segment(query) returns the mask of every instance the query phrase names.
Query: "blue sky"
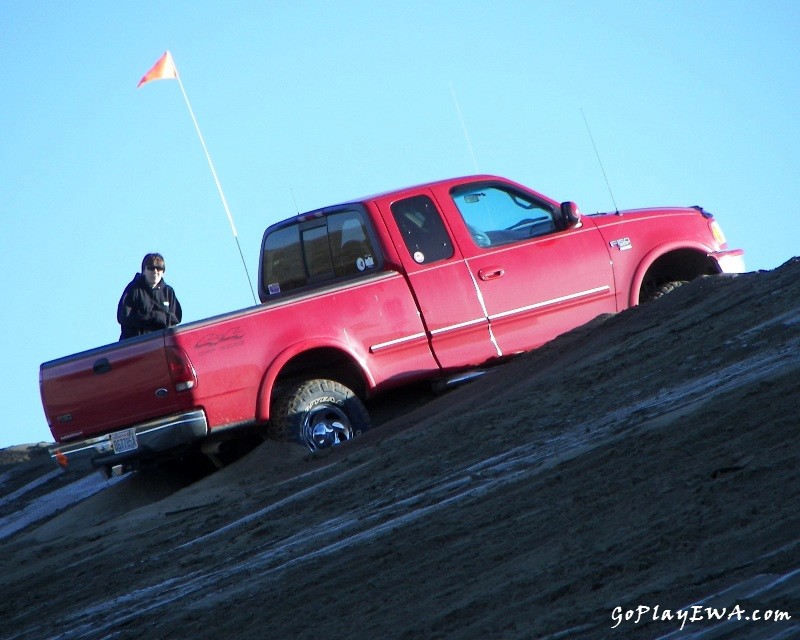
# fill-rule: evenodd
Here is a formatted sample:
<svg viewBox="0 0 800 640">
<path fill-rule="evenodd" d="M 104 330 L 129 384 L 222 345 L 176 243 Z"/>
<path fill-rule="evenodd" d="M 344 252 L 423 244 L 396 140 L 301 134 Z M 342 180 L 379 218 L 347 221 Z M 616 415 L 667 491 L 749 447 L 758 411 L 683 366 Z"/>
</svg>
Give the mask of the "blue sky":
<svg viewBox="0 0 800 640">
<path fill-rule="evenodd" d="M 614 208 L 582 115 L 587 119 L 618 207 L 700 204 L 717 215 L 731 246 L 745 248 L 748 270 L 775 268 L 798 253 L 800 182 L 800 3 L 789 1 L 450 1 L 136 2 L 4 0 L 0 28 L 0 58 L 5 75 L 0 110 L 1 249 L 7 278 L 0 347 L 1 446 L 50 440 L 38 393 L 38 366 L 44 361 L 116 341 L 119 331 L 115 316 L 118 297 L 148 251 L 160 251 L 167 260 L 166 281 L 175 287 L 187 322 L 251 305 L 253 297 L 224 211 L 177 82 L 160 80 L 136 89 L 139 79 L 167 49 L 171 50 L 227 198 L 251 276 L 256 276 L 261 235 L 266 226 L 292 214 L 387 189 L 479 171 L 507 176 L 559 200 L 575 200 L 586 213 Z"/>
</svg>

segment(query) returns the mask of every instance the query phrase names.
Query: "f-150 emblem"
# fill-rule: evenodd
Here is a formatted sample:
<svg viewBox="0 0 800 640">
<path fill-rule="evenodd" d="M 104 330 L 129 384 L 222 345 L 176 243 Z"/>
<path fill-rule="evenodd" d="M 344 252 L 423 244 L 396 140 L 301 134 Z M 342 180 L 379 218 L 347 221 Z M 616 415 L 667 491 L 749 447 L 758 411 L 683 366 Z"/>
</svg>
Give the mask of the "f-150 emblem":
<svg viewBox="0 0 800 640">
<path fill-rule="evenodd" d="M 632 248 L 632 244 L 630 238 L 626 237 L 610 241 L 610 246 L 618 248 L 620 251 L 629 250 Z"/>
</svg>

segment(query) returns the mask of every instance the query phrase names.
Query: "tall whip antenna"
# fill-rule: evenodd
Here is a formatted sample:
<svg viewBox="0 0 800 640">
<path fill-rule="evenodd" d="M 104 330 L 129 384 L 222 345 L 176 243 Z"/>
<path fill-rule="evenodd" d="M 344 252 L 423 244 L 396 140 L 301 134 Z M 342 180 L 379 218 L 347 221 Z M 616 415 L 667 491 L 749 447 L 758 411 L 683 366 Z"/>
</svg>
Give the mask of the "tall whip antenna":
<svg viewBox="0 0 800 640">
<path fill-rule="evenodd" d="M 596 145 L 587 120 L 582 107 L 581 108 L 581 113 L 591 141 L 593 146 L 603 175 L 616 213 L 619 214 L 619 210 L 611 189 L 610 184 L 605 171 Z"/>
<path fill-rule="evenodd" d="M 170 52 L 166 51 L 162 56 L 140 81 L 138 87 L 142 86 L 151 80 L 168 79 L 176 79 L 178 83 L 203 150 L 229 222 L 244 268 L 253 299 L 254 304 L 258 304 L 252 282 L 241 247 L 234 222 L 215 169 L 187 95 Z"/>
</svg>

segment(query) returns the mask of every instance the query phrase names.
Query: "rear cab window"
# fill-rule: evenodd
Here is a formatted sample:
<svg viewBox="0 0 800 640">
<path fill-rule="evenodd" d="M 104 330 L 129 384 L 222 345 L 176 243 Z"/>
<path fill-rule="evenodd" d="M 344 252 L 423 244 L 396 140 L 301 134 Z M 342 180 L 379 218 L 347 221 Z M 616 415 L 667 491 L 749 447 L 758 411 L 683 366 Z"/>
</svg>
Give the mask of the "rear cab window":
<svg viewBox="0 0 800 640">
<path fill-rule="evenodd" d="M 330 212 L 314 212 L 273 226 L 266 230 L 262 245 L 260 273 L 260 293 L 262 302 L 286 293 L 379 272 L 383 264 L 376 238 L 369 224 L 366 212 L 357 205 Z"/>
</svg>

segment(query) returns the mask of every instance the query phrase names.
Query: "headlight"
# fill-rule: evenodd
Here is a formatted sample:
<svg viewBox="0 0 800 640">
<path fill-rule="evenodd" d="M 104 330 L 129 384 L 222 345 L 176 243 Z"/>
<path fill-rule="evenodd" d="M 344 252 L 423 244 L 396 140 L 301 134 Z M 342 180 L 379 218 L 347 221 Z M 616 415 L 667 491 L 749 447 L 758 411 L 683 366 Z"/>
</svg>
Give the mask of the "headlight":
<svg viewBox="0 0 800 640">
<path fill-rule="evenodd" d="M 714 238 L 721 247 L 725 247 L 727 245 L 727 241 L 725 235 L 717 221 L 713 219 L 709 221 L 709 227 L 712 234 Z"/>
</svg>

